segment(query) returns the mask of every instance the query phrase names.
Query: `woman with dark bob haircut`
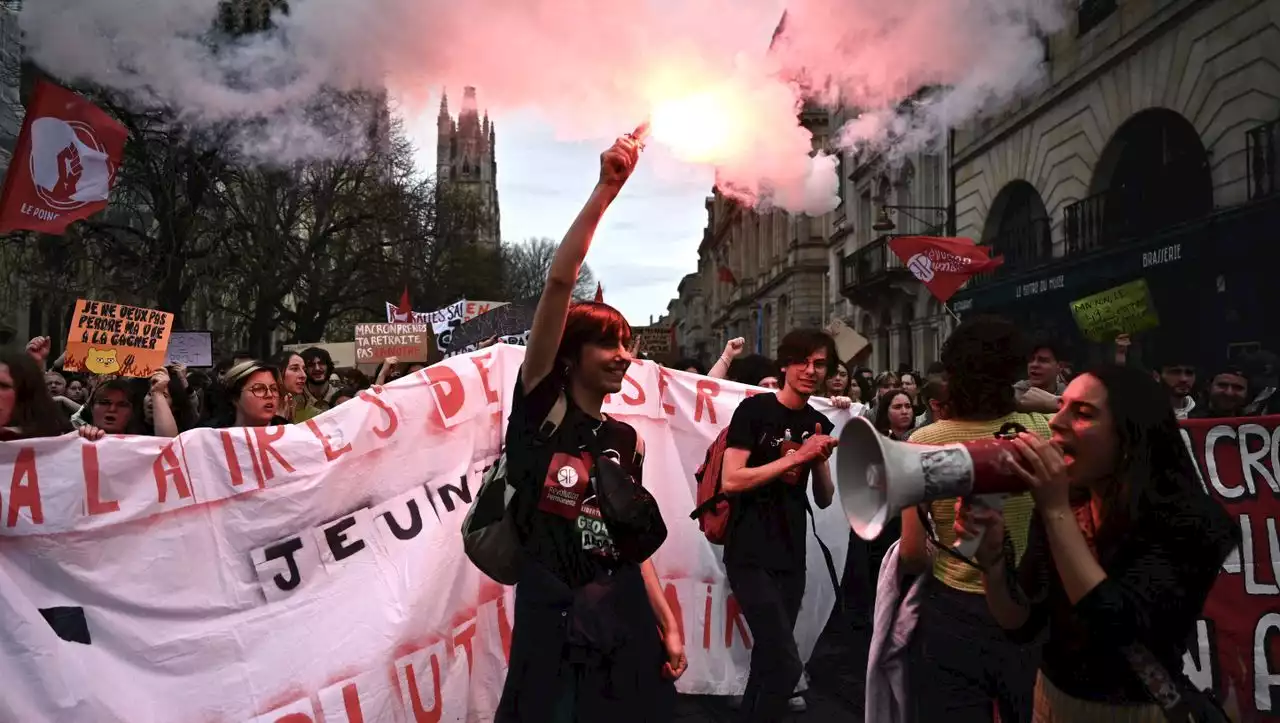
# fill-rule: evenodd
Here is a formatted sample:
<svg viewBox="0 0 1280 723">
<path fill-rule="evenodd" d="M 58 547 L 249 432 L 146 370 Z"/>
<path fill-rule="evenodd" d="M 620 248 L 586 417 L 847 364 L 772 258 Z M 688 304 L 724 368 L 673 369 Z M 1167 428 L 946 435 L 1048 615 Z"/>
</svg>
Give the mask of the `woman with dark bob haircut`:
<svg viewBox="0 0 1280 723">
<path fill-rule="evenodd" d="M 605 395 L 620 393 L 631 360 L 631 327 L 618 311 L 602 303 L 571 303 L 571 295 L 597 225 L 636 165 L 640 146 L 633 137 L 620 138 L 601 158 L 599 183 L 557 249 L 532 324 L 528 345 L 515 387 L 505 445 L 509 482 L 516 490 L 511 503 L 524 554 L 515 600 L 515 616 L 507 676 L 496 716 L 498 723 L 656 723 L 672 720 L 675 698 L 674 681 L 687 667 L 680 624 L 666 600 L 652 561 L 626 558 L 600 512 L 594 481 L 597 457 L 610 456 L 636 484 L 642 484 L 643 442 L 634 428 L 601 412 Z M 562 415 L 557 425 L 547 423 L 557 414 Z"/>
<path fill-rule="evenodd" d="M 1060 410 L 1049 422 L 1053 437 L 1048 442 L 1024 433 L 1015 442 L 1022 463 L 1018 468 L 1037 502 L 1027 549 L 1016 571 L 1011 570 L 1000 513 L 958 504 L 956 535 L 971 537 L 978 524 L 988 526 L 976 559 L 981 568 L 991 615 L 1015 638 L 1029 640 L 1048 628 L 1035 694 L 1035 720 L 1047 723 L 1094 723 L 1114 721 L 1162 723 L 1167 720 L 1213 720 L 1197 716 L 1211 703 L 1182 676 L 1183 658 L 1191 632 L 1227 555 L 1239 544 L 1239 531 L 1227 513 L 1204 491 L 1162 386 L 1139 370 L 1107 365 L 1075 378 L 1064 391 Z M 1174 706 L 1177 696 L 1196 716 Z M 1162 689 L 1177 691 L 1173 696 L 1156 694 Z"/>
</svg>

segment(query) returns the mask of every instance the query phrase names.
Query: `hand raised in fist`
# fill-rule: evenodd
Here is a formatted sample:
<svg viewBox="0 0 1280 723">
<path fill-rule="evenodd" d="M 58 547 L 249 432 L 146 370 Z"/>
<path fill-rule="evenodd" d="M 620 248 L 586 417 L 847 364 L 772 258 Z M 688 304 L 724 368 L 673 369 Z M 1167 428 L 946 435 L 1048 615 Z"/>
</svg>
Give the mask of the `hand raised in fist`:
<svg viewBox="0 0 1280 723">
<path fill-rule="evenodd" d="M 78 148 L 73 142 L 60 151 L 57 157 L 58 171 L 59 175 L 57 182 L 50 194 L 59 199 L 70 199 L 75 194 L 83 170 Z"/>
<path fill-rule="evenodd" d="M 731 361 L 741 355 L 745 348 L 745 339 L 741 337 L 737 337 L 729 340 L 726 344 L 722 355 L 727 359 Z"/>
<path fill-rule="evenodd" d="M 39 336 L 31 339 L 26 346 L 26 352 L 30 356 L 43 367 L 51 350 L 51 339 L 46 336 Z"/>
</svg>

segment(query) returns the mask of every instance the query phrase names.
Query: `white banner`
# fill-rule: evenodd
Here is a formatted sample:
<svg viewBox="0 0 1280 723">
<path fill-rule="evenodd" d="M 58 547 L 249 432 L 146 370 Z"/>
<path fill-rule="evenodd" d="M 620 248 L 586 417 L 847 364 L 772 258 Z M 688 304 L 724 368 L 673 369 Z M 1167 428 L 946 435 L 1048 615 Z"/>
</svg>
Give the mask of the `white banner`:
<svg viewBox="0 0 1280 723">
<path fill-rule="evenodd" d="M 403 313 L 392 303 L 386 302 L 387 323 L 400 323 L 431 324 L 436 340 L 438 351 L 449 352 L 453 330 L 478 316 L 506 305 L 509 302 L 478 301 L 462 299 L 444 308 L 431 312 L 420 312 L 414 311 L 409 314 Z"/>
<path fill-rule="evenodd" d="M 513 617 L 513 590 L 491 582 L 472 567 L 460 548 L 460 525 L 486 466 L 496 459 L 522 349 L 500 346 L 471 355 L 455 357 L 298 425 L 247 430 L 192 430 L 175 439 L 111 438 L 93 444 L 71 437 L 0 445 L 0 721 L 164 722 L 491 721 L 502 686 Z M 707 543 L 688 514 L 694 506 L 693 471 L 748 389 L 637 361 L 604 409 L 636 427 L 647 443 L 644 480 L 661 505 L 671 535 L 654 560 L 684 631 L 690 666 L 678 689 L 699 694 L 736 694 L 744 688 L 751 636 L 725 581 L 718 548 Z M 809 578 L 796 635 L 807 659 L 835 602 L 821 555 L 811 536 L 808 557 Z M 837 503 L 817 516 L 818 527 L 842 571 L 850 533 Z M 83 636 L 55 633 L 46 615 L 73 629 L 83 615 Z M 823 408 L 840 427 L 850 414 Z"/>
</svg>

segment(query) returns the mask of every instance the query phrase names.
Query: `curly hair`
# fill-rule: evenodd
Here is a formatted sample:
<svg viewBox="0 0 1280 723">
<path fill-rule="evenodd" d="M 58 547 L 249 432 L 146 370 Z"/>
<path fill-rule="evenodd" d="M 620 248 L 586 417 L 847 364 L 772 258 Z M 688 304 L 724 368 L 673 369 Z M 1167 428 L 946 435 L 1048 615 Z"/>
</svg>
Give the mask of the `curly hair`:
<svg viewBox="0 0 1280 723">
<path fill-rule="evenodd" d="M 1025 366 L 1028 353 L 1026 341 L 1016 324 L 1000 317 L 983 315 L 962 322 L 945 342 L 940 355 L 947 377 L 950 409 L 956 419 L 995 418 L 1015 412 L 1014 385 Z"/>
</svg>

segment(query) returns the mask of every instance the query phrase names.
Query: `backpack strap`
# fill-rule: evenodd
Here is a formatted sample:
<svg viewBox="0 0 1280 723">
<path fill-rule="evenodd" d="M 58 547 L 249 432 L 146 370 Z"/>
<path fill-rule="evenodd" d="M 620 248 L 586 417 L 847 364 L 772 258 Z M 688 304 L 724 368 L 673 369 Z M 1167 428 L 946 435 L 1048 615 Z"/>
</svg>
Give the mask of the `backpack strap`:
<svg viewBox="0 0 1280 723">
<path fill-rule="evenodd" d="M 557 393 L 556 399 L 544 420 L 538 429 L 538 436 L 544 440 L 550 439 L 556 432 L 563 422 L 567 412 L 568 403 L 566 394 L 562 390 Z"/>
<path fill-rule="evenodd" d="M 811 523 L 811 528 L 821 550 L 831 583 L 836 596 L 835 609 L 841 609 L 843 605 L 843 596 L 837 573 L 834 564 L 833 557 L 829 548 L 822 540 L 818 534 L 816 527 L 816 519 L 806 493 L 804 500 L 806 509 Z"/>
</svg>

